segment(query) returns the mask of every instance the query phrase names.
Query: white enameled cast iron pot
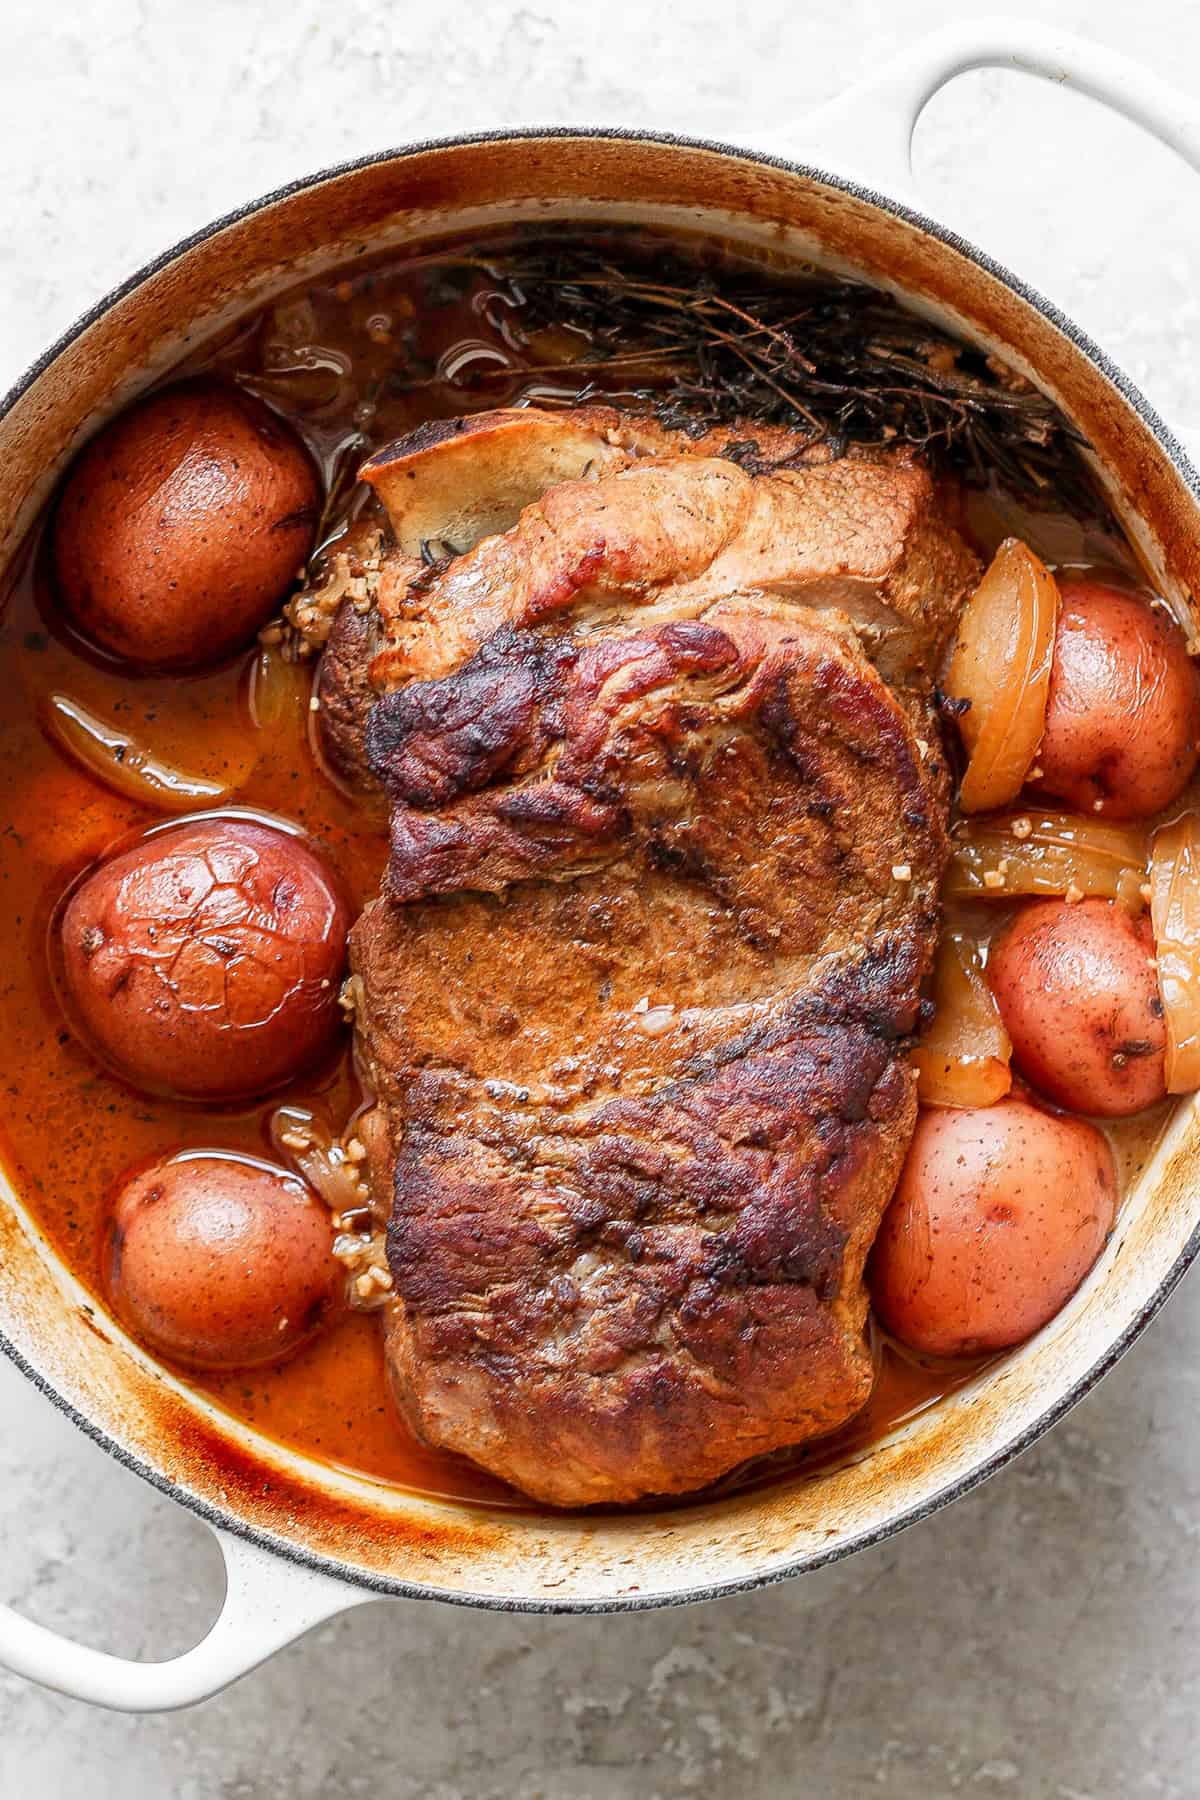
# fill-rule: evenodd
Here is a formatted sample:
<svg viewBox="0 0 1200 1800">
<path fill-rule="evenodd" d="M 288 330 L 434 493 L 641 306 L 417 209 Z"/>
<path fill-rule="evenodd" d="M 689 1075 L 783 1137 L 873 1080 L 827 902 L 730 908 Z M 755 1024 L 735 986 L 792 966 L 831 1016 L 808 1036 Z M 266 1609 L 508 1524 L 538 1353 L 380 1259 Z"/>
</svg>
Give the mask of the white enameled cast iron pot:
<svg viewBox="0 0 1200 1800">
<path fill-rule="evenodd" d="M 1200 1246 L 1200 1121 L 1188 1101 L 1125 1207 L 1112 1241 L 1082 1291 L 1043 1333 L 940 1405 L 834 1469 L 682 1508 L 599 1518 L 480 1508 L 406 1495 L 305 1460 L 227 1419 L 149 1362 L 47 1251 L 13 1193 L 0 1193 L 0 1332 L 6 1352 L 49 1397 L 117 1458 L 203 1517 L 219 1537 L 229 1576 L 223 1609 L 206 1639 L 173 1662 L 140 1665 L 85 1648 L 0 1607 L 0 1664 L 65 1693 L 111 1707 L 149 1711 L 182 1706 L 212 1694 L 323 1619 L 381 1594 L 532 1611 L 622 1610 L 709 1597 L 803 1573 L 888 1535 L 966 1492 L 1042 1434 L 1109 1368 L 1163 1302 Z M 1178 440 L 1116 367 L 1035 292 L 922 213 L 911 189 L 910 138 L 925 102 L 959 72 L 997 65 L 1076 85 L 1143 125 L 1200 167 L 1200 127 L 1182 98 L 1113 55 L 1017 21 L 952 27 L 768 147 L 742 149 L 648 133 L 550 129 L 449 140 L 393 152 L 305 179 L 213 225 L 132 278 L 47 353 L 8 397 L 0 417 L 0 577 L 69 456 L 89 433 L 207 333 L 300 279 L 358 254 L 514 220 L 651 221 L 773 245 L 881 284 L 969 340 L 995 349 L 1053 395 L 1090 445 L 1095 466 L 1158 584 L 1184 607 L 1200 589 L 1200 477 Z"/>
</svg>

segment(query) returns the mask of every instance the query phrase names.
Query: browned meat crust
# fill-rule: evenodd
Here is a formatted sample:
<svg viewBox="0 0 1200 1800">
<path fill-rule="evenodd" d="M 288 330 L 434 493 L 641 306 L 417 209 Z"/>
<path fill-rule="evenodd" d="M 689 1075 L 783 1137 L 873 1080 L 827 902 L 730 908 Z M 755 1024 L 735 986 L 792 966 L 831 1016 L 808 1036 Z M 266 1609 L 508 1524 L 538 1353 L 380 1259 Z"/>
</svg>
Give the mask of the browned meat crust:
<svg viewBox="0 0 1200 1800">
<path fill-rule="evenodd" d="M 414 562 L 410 521 L 398 520 L 401 547 L 386 559 L 369 625 L 372 660 L 366 675 L 360 652 L 365 629 L 347 604 L 341 609 L 320 675 L 321 727 L 331 765 L 366 788 L 372 786 L 362 742 L 369 708 L 378 694 L 457 669 L 503 624 L 534 624 L 565 606 L 592 611 L 594 628 L 636 606 L 686 619 L 732 592 L 751 591 L 851 619 L 887 680 L 926 689 L 944 650 L 962 596 L 976 572 L 974 558 L 953 528 L 950 500 L 908 450 L 827 461 L 778 428 L 744 427 L 694 439 L 596 406 L 558 415 L 499 412 L 439 423 L 437 431 L 420 431 L 375 458 L 376 482 L 398 481 L 430 458 L 436 466 L 414 485 L 416 513 L 428 530 L 432 493 L 446 487 L 446 515 L 460 522 L 492 512 L 486 495 L 463 493 L 471 448 L 482 447 L 480 474 L 519 494 L 524 476 L 504 466 L 526 452 L 535 468 L 564 464 L 568 451 L 588 478 L 561 482 L 523 512 L 503 534 L 454 546 L 466 550 L 439 573 Z M 446 548 L 441 540 L 421 538 L 426 554 Z M 563 433 L 556 455 L 551 425 Z"/>
<path fill-rule="evenodd" d="M 887 642 L 890 675 L 931 674 L 947 641 L 974 559 L 949 525 L 945 506 L 926 469 L 905 450 L 883 460 L 852 459 L 752 476 L 732 461 L 694 454 L 647 457 L 600 477 L 561 483 L 523 511 L 516 526 L 456 558 L 440 578 L 411 587 L 406 575 L 381 582 L 380 607 L 386 643 L 372 670 L 379 691 L 455 670 L 504 624 L 539 623 L 568 606 L 594 628 L 649 605 L 676 618 L 698 617 L 713 601 L 735 593 L 756 593 L 852 618 L 871 644 Z"/>
<path fill-rule="evenodd" d="M 365 986 L 360 1025 L 395 1150 L 390 1263 L 400 1299 L 388 1346 L 399 1400 L 426 1439 L 465 1452 L 536 1496 L 562 1505 L 622 1500 L 697 1487 L 749 1456 L 832 1429 L 865 1402 L 871 1383 L 861 1269 L 910 1134 L 916 1100 L 902 1051 L 932 947 L 944 841 L 938 809 L 903 715 L 867 664 L 820 632 L 765 644 L 754 616 L 724 621 L 734 687 L 705 703 L 668 674 L 648 705 L 605 721 L 597 758 L 608 788 L 625 796 L 603 871 L 566 878 L 581 839 L 570 826 L 548 845 L 539 826 L 530 852 L 555 879 L 521 879 L 498 895 L 419 849 L 401 862 L 413 903 L 375 902 L 354 932 L 353 960 Z M 493 815 L 465 823 L 455 854 L 491 865 L 487 887 L 499 890 Z M 396 819 L 445 820 L 401 805 Z"/>
<path fill-rule="evenodd" d="M 556 1505 L 616 1503 L 700 1487 L 747 1458 L 830 1431 L 865 1403 L 872 1381 L 862 1268 L 911 1134 L 916 1096 L 905 1053 L 933 949 L 945 849 L 945 776 L 924 682 L 975 569 L 923 469 L 908 457 L 753 475 L 727 458 L 664 453 L 553 487 L 506 531 L 413 581 L 382 582 L 372 682 L 388 691 L 370 715 L 365 756 L 392 803 L 391 858 L 384 891 L 352 933 L 360 1052 L 380 1102 L 372 1135 L 372 1179 L 393 1195 L 388 1254 L 396 1292 L 387 1348 L 397 1399 L 417 1431 Z M 346 684 L 362 678 L 348 648 Z"/>
</svg>

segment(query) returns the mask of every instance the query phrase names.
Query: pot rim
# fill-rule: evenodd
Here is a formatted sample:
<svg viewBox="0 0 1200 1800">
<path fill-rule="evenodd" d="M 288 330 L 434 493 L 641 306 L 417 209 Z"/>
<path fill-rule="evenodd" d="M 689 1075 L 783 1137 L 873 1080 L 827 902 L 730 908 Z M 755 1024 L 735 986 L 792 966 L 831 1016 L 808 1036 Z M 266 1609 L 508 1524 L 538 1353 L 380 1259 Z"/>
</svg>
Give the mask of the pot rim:
<svg viewBox="0 0 1200 1800">
<path fill-rule="evenodd" d="M 1147 1302 L 1091 1367 L 1013 1440 L 909 1508 L 826 1549 L 747 1574 L 689 1588 L 595 1598 L 547 1599 L 495 1596 L 408 1582 L 344 1563 L 245 1521 L 173 1482 L 167 1475 L 124 1446 L 59 1392 L 0 1330 L 0 1350 L 58 1410 L 120 1464 L 218 1530 L 230 1534 L 273 1556 L 381 1597 L 436 1601 L 481 1610 L 534 1614 L 596 1614 L 638 1612 L 705 1601 L 762 1588 L 824 1568 L 900 1533 L 969 1493 L 1025 1452 L 1096 1386 L 1144 1331 L 1200 1253 L 1199 1222 Z M 0 399 L 1 422 L 65 350 L 119 302 L 198 245 L 275 204 L 343 176 L 428 153 L 503 142 L 570 139 L 647 144 L 713 154 L 779 170 L 818 183 L 875 208 L 933 238 L 1003 284 L 1067 338 L 1126 401 L 1166 453 L 1191 495 L 1200 503 L 1200 472 L 1171 428 L 1127 374 L 1054 303 L 976 245 L 909 203 L 892 198 L 863 183 L 798 160 L 714 139 L 633 127 L 551 125 L 502 128 L 433 138 L 348 159 L 282 185 L 227 212 L 171 245 L 97 300 L 34 361 Z"/>
</svg>

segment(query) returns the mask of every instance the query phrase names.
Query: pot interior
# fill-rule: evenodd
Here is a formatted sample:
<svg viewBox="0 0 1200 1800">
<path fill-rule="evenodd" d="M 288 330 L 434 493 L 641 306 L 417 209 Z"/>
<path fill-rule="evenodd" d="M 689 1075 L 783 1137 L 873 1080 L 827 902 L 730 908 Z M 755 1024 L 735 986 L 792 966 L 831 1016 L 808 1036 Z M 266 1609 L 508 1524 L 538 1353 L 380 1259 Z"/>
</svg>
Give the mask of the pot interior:
<svg viewBox="0 0 1200 1800">
<path fill-rule="evenodd" d="M 0 1215 L 0 1328 L 18 1359 L 108 1445 L 142 1472 L 215 1520 L 384 1589 L 563 1609 L 688 1597 L 815 1566 L 917 1517 L 1013 1454 L 1079 1394 L 1145 1323 L 1188 1261 L 1200 1214 L 1195 1175 L 1200 1139 L 1195 1105 L 1185 1102 L 1128 1197 L 1112 1240 L 1080 1293 L 1043 1333 L 930 1409 L 839 1463 L 717 1499 L 609 1517 L 495 1510 L 413 1496 L 288 1451 L 228 1418 L 144 1356 L 45 1248 L 8 1185 Z M 727 237 L 744 246 L 866 277 L 1024 371 L 1055 399 L 1090 445 L 1093 462 L 1153 581 L 1185 617 L 1200 583 L 1197 500 L 1145 405 L 1060 322 L 953 241 L 829 179 L 701 146 L 619 136 L 549 135 L 432 147 L 350 168 L 279 196 L 180 249 L 101 308 L 46 359 L 0 420 L 0 583 L 68 457 L 115 409 L 230 320 L 311 274 L 386 250 L 526 220 L 645 224 Z"/>
</svg>

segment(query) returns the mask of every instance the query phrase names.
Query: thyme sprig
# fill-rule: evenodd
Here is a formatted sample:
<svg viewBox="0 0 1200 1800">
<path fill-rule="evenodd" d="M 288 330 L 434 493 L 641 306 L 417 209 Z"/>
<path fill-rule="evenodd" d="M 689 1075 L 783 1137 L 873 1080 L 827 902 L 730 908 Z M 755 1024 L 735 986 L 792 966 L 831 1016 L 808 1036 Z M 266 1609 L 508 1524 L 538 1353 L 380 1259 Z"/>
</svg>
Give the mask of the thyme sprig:
<svg viewBox="0 0 1200 1800">
<path fill-rule="evenodd" d="M 522 377 L 547 376 L 574 401 L 611 396 L 654 413 L 662 423 L 696 433 L 734 421 L 782 425 L 839 455 L 851 445 L 906 443 L 980 481 L 996 475 L 1016 496 L 1094 515 L 1103 509 L 1080 453 L 1080 441 L 1052 402 L 1015 372 L 916 315 L 876 288 L 810 270 L 781 274 L 740 265 L 707 268 L 662 245 L 648 262 L 644 238 L 590 243 L 567 238 L 552 245 L 534 240 L 485 260 L 493 292 L 481 297 L 485 317 L 522 356 Z M 478 384 L 512 380 L 512 370 L 484 369 Z"/>
</svg>

